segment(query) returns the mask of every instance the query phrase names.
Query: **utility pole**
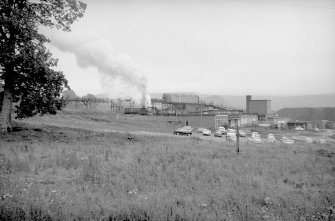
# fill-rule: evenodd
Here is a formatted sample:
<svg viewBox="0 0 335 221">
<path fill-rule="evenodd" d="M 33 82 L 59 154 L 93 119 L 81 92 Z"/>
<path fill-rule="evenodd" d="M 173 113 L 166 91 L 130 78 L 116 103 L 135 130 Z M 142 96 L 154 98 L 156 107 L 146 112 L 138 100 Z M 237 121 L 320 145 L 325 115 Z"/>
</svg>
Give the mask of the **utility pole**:
<svg viewBox="0 0 335 221">
<path fill-rule="evenodd" d="M 202 108 L 202 101 L 200 99 L 201 105 L 201 111 L 200 109 L 201 113 L 201 128 L 202 126 L 202 111 L 203 113 Z"/>
<path fill-rule="evenodd" d="M 238 155 L 239 153 L 239 136 L 240 138 L 239 129 L 238 123 L 237 121 L 236 132 L 236 151 Z"/>
</svg>

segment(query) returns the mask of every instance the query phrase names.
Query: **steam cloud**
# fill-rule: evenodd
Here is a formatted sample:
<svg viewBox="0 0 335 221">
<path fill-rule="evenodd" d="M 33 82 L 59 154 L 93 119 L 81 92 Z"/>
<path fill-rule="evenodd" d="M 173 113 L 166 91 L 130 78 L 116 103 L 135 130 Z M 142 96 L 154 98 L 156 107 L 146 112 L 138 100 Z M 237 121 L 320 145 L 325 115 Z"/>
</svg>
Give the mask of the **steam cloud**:
<svg viewBox="0 0 335 221">
<path fill-rule="evenodd" d="M 96 67 L 100 74 L 101 84 L 110 97 L 115 97 L 115 95 L 125 97 L 131 97 L 134 101 L 143 105 L 150 105 L 150 98 L 147 94 L 147 80 L 143 74 L 136 67 L 130 56 L 124 53 L 116 54 L 115 53 L 109 40 L 98 38 L 88 38 L 88 40 L 82 40 L 83 36 L 75 37 L 71 35 L 66 38 L 58 36 L 56 37 L 51 37 L 51 44 L 63 51 L 75 54 L 78 65 L 83 68 L 92 67 Z"/>
</svg>

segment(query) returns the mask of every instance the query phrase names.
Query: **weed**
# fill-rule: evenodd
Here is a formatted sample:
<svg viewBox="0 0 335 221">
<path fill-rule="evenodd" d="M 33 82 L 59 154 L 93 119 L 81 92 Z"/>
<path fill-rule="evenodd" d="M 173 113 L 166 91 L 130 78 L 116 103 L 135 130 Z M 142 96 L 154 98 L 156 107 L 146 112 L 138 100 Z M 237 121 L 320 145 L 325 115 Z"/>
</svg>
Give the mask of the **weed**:
<svg viewBox="0 0 335 221">
<path fill-rule="evenodd" d="M 101 182 L 102 178 L 102 175 L 99 167 L 99 163 L 97 158 L 94 154 L 90 154 L 88 157 L 88 161 L 83 167 L 81 175 L 82 179 L 87 182 L 97 183 Z"/>
</svg>

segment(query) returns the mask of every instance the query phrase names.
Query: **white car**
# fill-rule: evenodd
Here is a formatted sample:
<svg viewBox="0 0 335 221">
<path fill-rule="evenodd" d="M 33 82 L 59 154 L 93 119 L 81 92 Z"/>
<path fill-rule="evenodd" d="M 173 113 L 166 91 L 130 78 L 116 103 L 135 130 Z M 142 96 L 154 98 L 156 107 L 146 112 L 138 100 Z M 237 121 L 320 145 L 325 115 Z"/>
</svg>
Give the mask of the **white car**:
<svg viewBox="0 0 335 221">
<path fill-rule="evenodd" d="M 208 130 L 205 128 L 198 128 L 197 131 L 199 133 L 203 133 L 204 130 Z"/>
<path fill-rule="evenodd" d="M 252 138 L 255 137 L 260 137 L 259 133 L 257 132 L 252 132 L 251 136 Z"/>
<path fill-rule="evenodd" d="M 259 138 L 254 138 L 253 137 L 252 142 L 257 143 L 262 143 L 263 141 Z"/>
<path fill-rule="evenodd" d="M 285 144 L 294 144 L 294 140 L 288 139 L 286 140 L 281 141 Z"/>
<path fill-rule="evenodd" d="M 255 143 L 262 143 L 263 142 L 261 138 L 256 136 L 257 137 L 252 137 L 248 138 L 248 141 Z"/>
<path fill-rule="evenodd" d="M 222 133 L 220 130 L 218 130 L 214 133 L 214 137 L 222 137 L 223 134 Z"/>
<path fill-rule="evenodd" d="M 323 139 L 320 139 L 319 142 L 321 144 L 327 144 L 327 140 Z"/>
<path fill-rule="evenodd" d="M 267 141 L 269 143 L 275 143 L 276 140 L 273 134 L 268 134 Z"/>
<path fill-rule="evenodd" d="M 222 134 L 226 134 L 226 130 L 225 127 L 223 127 L 219 126 L 217 130 L 217 132 Z"/>
<path fill-rule="evenodd" d="M 210 136 L 211 135 L 211 131 L 207 129 L 203 130 L 203 135 L 206 136 Z"/>
<path fill-rule="evenodd" d="M 226 135 L 226 139 L 227 141 L 236 142 L 237 138 L 236 137 L 236 133 L 227 133 Z"/>
<path fill-rule="evenodd" d="M 246 133 L 244 131 L 240 130 L 239 131 L 239 136 L 242 137 L 246 137 Z"/>
<path fill-rule="evenodd" d="M 236 130 L 234 129 L 229 129 L 231 128 L 227 129 L 227 133 L 235 133 L 236 135 Z"/>
<path fill-rule="evenodd" d="M 294 144 L 294 140 L 288 138 L 284 136 L 283 136 L 281 140 L 283 144 Z"/>
<path fill-rule="evenodd" d="M 294 128 L 296 129 L 294 130 L 299 131 L 303 131 L 305 129 L 299 126 L 298 126 Z"/>
</svg>

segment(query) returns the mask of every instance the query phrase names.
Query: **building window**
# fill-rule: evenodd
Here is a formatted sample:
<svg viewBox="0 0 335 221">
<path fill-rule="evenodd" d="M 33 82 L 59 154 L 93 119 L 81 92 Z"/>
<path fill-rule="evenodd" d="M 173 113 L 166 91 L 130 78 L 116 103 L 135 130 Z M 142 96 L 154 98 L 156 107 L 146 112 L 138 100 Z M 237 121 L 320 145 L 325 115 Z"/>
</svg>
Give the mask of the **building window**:
<svg viewBox="0 0 335 221">
<path fill-rule="evenodd" d="M 264 115 L 258 115 L 258 121 L 266 121 L 266 116 Z"/>
</svg>

